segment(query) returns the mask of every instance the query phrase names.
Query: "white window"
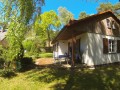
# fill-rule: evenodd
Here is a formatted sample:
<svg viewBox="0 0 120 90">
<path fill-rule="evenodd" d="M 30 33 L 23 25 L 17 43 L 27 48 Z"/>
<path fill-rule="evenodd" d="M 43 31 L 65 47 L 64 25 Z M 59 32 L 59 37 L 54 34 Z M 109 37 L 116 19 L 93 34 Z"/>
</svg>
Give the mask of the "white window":
<svg viewBox="0 0 120 90">
<path fill-rule="evenodd" d="M 108 53 L 116 53 L 117 51 L 117 41 L 112 39 L 108 39 Z"/>
</svg>

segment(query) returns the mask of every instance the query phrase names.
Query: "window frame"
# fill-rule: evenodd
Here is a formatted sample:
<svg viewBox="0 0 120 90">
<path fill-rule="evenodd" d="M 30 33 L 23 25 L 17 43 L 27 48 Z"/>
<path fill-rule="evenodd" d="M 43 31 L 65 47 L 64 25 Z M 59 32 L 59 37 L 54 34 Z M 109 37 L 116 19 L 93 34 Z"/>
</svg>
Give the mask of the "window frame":
<svg viewBox="0 0 120 90">
<path fill-rule="evenodd" d="M 113 39 L 108 39 L 108 53 L 117 53 L 117 40 Z"/>
<path fill-rule="evenodd" d="M 120 40 L 119 39 L 116 39 L 114 38 L 114 39 L 110 39 L 110 38 L 103 38 L 103 52 L 104 54 L 115 54 L 115 53 L 120 53 Z M 110 40 L 112 40 L 110 41 Z M 111 43 L 110 43 L 111 42 Z"/>
</svg>

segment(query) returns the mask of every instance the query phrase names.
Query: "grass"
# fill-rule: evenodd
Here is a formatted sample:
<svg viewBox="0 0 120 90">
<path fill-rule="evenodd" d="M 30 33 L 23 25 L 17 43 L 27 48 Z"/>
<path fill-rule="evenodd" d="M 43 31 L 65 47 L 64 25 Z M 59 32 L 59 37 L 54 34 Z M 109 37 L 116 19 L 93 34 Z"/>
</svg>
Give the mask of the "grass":
<svg viewBox="0 0 120 90">
<path fill-rule="evenodd" d="M 82 69 L 76 69 L 73 71 L 72 71 L 69 69 L 48 67 L 36 69 L 33 69 L 29 71 L 21 73 L 17 73 L 17 75 L 11 78 L 6 78 L 0 77 L 0 90 L 120 90 L 120 66 L 116 65 L 118 66 L 113 66 L 101 67 L 94 69 L 96 70 Z"/>
<path fill-rule="evenodd" d="M 35 54 L 28 52 L 26 54 L 25 52 L 25 57 L 30 57 L 30 55 L 33 59 L 33 60 L 37 58 L 52 58 L 53 57 L 53 53 L 33 53 Z"/>
<path fill-rule="evenodd" d="M 53 53 L 42 53 L 38 55 L 42 58 L 49 58 L 53 57 Z"/>
</svg>

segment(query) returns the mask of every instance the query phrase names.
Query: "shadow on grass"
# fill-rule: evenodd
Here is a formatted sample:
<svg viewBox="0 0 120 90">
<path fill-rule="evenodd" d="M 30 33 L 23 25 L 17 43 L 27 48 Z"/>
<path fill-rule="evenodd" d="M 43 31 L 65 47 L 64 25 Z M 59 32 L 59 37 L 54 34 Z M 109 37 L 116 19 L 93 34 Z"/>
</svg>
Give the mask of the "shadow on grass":
<svg viewBox="0 0 120 90">
<path fill-rule="evenodd" d="M 87 69 L 74 69 L 74 70 L 62 68 L 51 67 L 47 67 L 38 69 L 34 69 L 34 70 L 27 73 L 26 72 L 27 77 L 25 77 L 30 79 L 39 81 L 40 83 L 42 82 L 46 84 L 46 86 L 51 83 L 53 83 L 55 84 L 48 87 L 54 90 L 120 90 L 120 66 L 118 65 L 112 65 L 114 66 L 100 67 L 99 67 L 93 70 Z"/>
<path fill-rule="evenodd" d="M 7 71 L 2 70 L 0 73 L 0 76 L 4 78 L 8 78 L 9 79 L 14 77 L 18 75 L 13 71 L 5 70 Z"/>
</svg>

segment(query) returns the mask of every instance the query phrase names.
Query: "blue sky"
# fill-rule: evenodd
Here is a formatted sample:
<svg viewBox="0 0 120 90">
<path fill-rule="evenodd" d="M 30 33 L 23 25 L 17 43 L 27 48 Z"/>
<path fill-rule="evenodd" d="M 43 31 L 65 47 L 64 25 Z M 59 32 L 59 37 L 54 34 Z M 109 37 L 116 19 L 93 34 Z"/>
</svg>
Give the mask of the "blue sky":
<svg viewBox="0 0 120 90">
<path fill-rule="evenodd" d="M 53 10 L 57 12 L 57 10 L 60 6 L 68 8 L 66 9 L 68 10 L 74 14 L 75 19 L 77 19 L 79 15 L 80 12 L 83 11 L 84 11 L 88 14 L 93 14 L 97 13 L 96 7 L 97 8 L 98 7 L 100 3 L 107 3 L 107 1 L 112 2 L 110 3 L 114 4 L 118 3 L 119 0 L 98 0 L 96 3 L 96 0 L 45 0 L 45 6 L 42 7 L 42 13 L 46 11 L 48 11 Z"/>
</svg>

